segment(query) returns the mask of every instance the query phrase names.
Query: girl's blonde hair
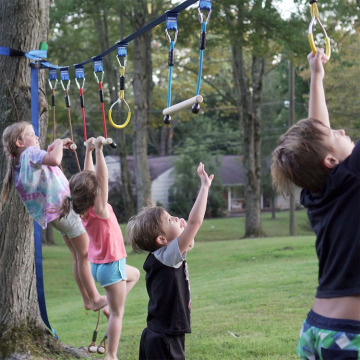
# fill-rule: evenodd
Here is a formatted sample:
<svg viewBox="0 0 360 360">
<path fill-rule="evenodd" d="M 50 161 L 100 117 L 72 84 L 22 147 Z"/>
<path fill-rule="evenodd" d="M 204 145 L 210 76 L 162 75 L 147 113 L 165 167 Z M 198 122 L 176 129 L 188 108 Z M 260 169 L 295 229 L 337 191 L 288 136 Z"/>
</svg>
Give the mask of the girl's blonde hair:
<svg viewBox="0 0 360 360">
<path fill-rule="evenodd" d="M 141 209 L 137 215 L 131 217 L 127 225 L 126 232 L 126 237 L 128 242 L 130 242 L 132 247 L 135 252 L 139 252 L 141 250 L 152 252 L 156 250 L 160 247 L 156 242 L 156 238 L 161 235 L 164 235 L 162 228 L 162 216 L 166 210 L 162 207 L 158 206 L 155 207 L 149 206 Z"/>
<path fill-rule="evenodd" d="M 280 194 L 285 195 L 291 193 L 291 183 L 312 192 L 318 192 L 324 185 L 327 177 L 330 171 L 324 164 L 324 158 L 333 149 L 325 143 L 325 137 L 326 133 L 324 124 L 318 120 L 312 118 L 308 118 L 299 121 L 294 125 L 284 134 L 279 139 L 278 145 L 272 154 L 271 174 L 274 186 Z"/>
<path fill-rule="evenodd" d="M 21 140 L 23 136 L 25 130 L 27 126 L 32 125 L 25 121 L 15 123 L 5 128 L 3 133 L 2 138 L 3 149 L 6 156 L 7 168 L 2 187 L 0 198 L 0 212 L 2 212 L 5 203 L 12 188 L 14 179 L 14 168 L 16 164 L 16 158 L 18 150 L 16 143 L 17 140 Z"/>
<path fill-rule="evenodd" d="M 72 176 L 69 181 L 70 197 L 64 198 L 62 203 L 58 211 L 61 218 L 67 215 L 71 209 L 71 204 L 75 213 L 80 214 L 85 214 L 90 207 L 94 205 L 96 196 L 97 196 L 99 189 L 97 180 L 95 172 L 89 170 L 85 170 Z"/>
</svg>

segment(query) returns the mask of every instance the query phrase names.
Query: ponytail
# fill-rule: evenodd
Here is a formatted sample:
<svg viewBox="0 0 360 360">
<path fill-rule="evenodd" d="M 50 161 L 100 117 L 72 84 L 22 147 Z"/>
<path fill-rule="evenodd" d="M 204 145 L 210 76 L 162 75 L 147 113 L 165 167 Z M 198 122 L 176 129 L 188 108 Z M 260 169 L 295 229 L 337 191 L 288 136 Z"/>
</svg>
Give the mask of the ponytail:
<svg viewBox="0 0 360 360">
<path fill-rule="evenodd" d="M 17 149 L 16 141 L 22 138 L 24 132 L 26 127 L 31 124 L 27 122 L 23 121 L 24 122 L 15 123 L 7 127 L 4 131 L 2 136 L 3 150 L 5 154 L 7 163 L 7 168 L 6 172 L 2 186 L 0 197 L 0 213 L 2 213 L 4 209 L 4 205 L 13 186 L 14 178 L 14 168 L 16 164 L 16 158 L 18 147 Z"/>
<path fill-rule="evenodd" d="M 63 200 L 62 203 L 58 209 L 59 219 L 60 219 L 68 215 L 71 210 L 71 198 L 70 196 L 66 196 Z"/>
</svg>

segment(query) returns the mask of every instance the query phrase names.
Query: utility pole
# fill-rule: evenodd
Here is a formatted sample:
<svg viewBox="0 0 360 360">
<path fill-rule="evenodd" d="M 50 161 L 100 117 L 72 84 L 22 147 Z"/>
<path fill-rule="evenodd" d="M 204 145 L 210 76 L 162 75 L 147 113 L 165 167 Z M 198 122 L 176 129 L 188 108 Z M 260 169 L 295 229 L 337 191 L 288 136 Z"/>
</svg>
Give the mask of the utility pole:
<svg viewBox="0 0 360 360">
<path fill-rule="evenodd" d="M 289 111 L 289 128 L 293 125 L 295 121 L 295 68 L 293 64 L 288 60 L 289 68 L 289 98 L 290 102 Z M 289 232 L 290 236 L 295 236 L 295 196 L 294 191 L 295 193 L 295 188 L 293 183 L 291 187 L 291 192 L 289 196 Z"/>
</svg>

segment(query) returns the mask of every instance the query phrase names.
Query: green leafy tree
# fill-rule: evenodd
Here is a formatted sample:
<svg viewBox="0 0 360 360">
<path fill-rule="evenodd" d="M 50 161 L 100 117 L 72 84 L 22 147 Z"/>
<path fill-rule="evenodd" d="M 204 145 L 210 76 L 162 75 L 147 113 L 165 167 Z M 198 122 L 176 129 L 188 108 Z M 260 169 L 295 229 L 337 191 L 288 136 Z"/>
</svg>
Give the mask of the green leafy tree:
<svg viewBox="0 0 360 360">
<path fill-rule="evenodd" d="M 198 194 L 199 186 L 199 178 L 197 175 L 196 170 L 200 162 L 204 162 L 207 173 L 215 175 L 209 194 L 206 217 L 218 217 L 223 215 L 226 204 L 223 195 L 223 187 L 221 179 L 217 170 L 219 163 L 217 157 L 210 154 L 205 144 L 200 145 L 195 141 L 191 139 L 187 139 L 182 150 L 177 159 L 174 166 L 175 175 L 175 182 L 169 191 L 170 207 L 170 211 L 180 217 L 187 218 Z"/>
</svg>

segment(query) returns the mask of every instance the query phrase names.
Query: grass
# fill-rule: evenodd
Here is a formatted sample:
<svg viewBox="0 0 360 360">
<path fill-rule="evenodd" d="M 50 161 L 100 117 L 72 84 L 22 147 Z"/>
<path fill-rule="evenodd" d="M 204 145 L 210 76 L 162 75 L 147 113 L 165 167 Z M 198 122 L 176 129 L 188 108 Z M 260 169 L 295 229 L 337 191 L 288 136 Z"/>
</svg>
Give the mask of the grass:
<svg viewBox="0 0 360 360">
<path fill-rule="evenodd" d="M 293 237 L 283 236 L 274 237 L 274 234 L 286 234 L 288 230 L 287 213 L 279 213 L 277 220 L 270 220 L 270 215 L 264 214 L 263 224 L 265 232 L 273 237 L 239 240 L 243 234 L 243 218 L 233 218 L 206 220 L 197 237 L 194 250 L 188 255 L 192 300 L 192 334 L 186 336 L 186 360 L 256 360 L 285 360 L 298 359 L 295 351 L 301 324 L 311 307 L 317 282 L 317 262 L 314 246 L 315 238 L 312 234 Z M 61 241 L 58 246 L 43 248 L 45 286 L 48 314 L 51 325 L 57 332 L 61 341 L 75 347 L 86 347 L 90 344 L 97 319 L 97 314 L 83 309 L 80 295 L 72 276 L 71 255 Z M 142 267 L 146 254 L 135 254 L 127 247 L 128 256 L 127 263 L 141 269 L 141 278 L 139 282 L 128 296 L 123 324 L 123 330 L 118 353 L 119 359 L 134 360 L 138 358 L 138 349 L 141 333 L 146 324 L 147 307 L 148 297 L 146 292 L 144 271 Z M 102 316 L 98 337 L 98 343 L 106 330 L 105 316 Z M 305 222 L 306 215 L 303 211 L 296 214 L 298 223 Z M 104 358 L 95 354 L 92 358 Z"/>
</svg>

